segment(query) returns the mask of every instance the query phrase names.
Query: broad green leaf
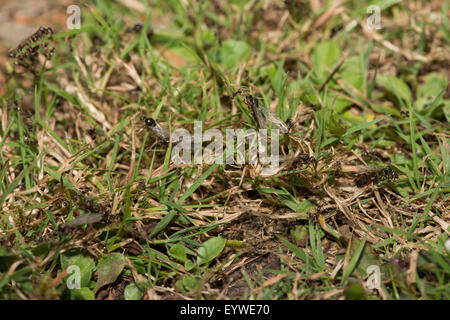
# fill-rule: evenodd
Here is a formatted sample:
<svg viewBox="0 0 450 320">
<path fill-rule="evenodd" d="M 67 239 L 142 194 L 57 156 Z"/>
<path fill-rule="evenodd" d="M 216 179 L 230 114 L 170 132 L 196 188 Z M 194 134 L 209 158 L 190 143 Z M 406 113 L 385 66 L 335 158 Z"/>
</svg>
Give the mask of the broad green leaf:
<svg viewBox="0 0 450 320">
<path fill-rule="evenodd" d="M 385 115 L 391 114 L 397 117 L 400 117 L 401 115 L 400 111 L 397 109 L 390 106 L 379 104 L 374 103 L 370 105 L 370 106 L 373 111 L 380 114 L 387 114 Z"/>
<path fill-rule="evenodd" d="M 384 75 L 378 77 L 377 82 L 384 87 L 387 91 L 391 93 L 395 96 L 397 96 L 405 101 L 407 105 L 411 104 L 412 100 L 412 97 L 411 92 L 407 84 L 402 80 L 394 76 L 390 75 Z"/>
<path fill-rule="evenodd" d="M 361 125 L 374 120 L 375 116 L 373 113 L 360 114 L 356 114 L 354 113 L 350 110 L 349 110 L 342 113 L 342 117 L 352 123 L 356 125 Z M 372 128 L 368 128 L 369 130 L 376 127 L 377 126 L 372 126 Z"/>
<path fill-rule="evenodd" d="M 75 265 L 80 268 L 80 287 L 87 287 L 91 278 L 93 272 L 95 268 L 95 262 L 91 257 L 86 257 L 81 254 L 70 255 L 69 253 L 65 253 L 60 256 L 61 265 L 64 270 L 70 266 Z"/>
<path fill-rule="evenodd" d="M 186 263 L 187 260 L 186 249 L 183 245 L 179 244 L 176 244 L 170 248 L 168 254 L 172 257 L 181 262 Z"/>
<path fill-rule="evenodd" d="M 366 299 L 365 294 L 365 292 L 361 284 L 357 283 L 351 283 L 345 288 L 344 293 L 346 300 L 362 300 Z"/>
<path fill-rule="evenodd" d="M 352 56 L 347 58 L 342 66 L 339 71 L 340 76 L 344 81 L 349 83 L 353 87 L 357 89 L 358 91 L 362 92 L 363 86 L 363 75 L 361 69 L 361 65 L 359 56 Z"/>
<path fill-rule="evenodd" d="M 188 290 L 192 290 L 198 287 L 201 283 L 201 279 L 198 279 L 200 278 L 185 275 L 183 278 L 182 283 L 184 289 L 190 291 Z"/>
<path fill-rule="evenodd" d="M 95 300 L 95 295 L 93 291 L 86 287 L 82 287 L 79 289 L 73 289 L 75 297 L 77 300 Z"/>
<path fill-rule="evenodd" d="M 332 102 L 334 101 L 334 103 L 332 106 L 333 110 L 338 113 L 338 114 L 342 112 L 348 107 L 354 104 L 353 103 L 353 102 L 348 100 L 341 96 L 337 95 L 334 93 L 330 93 L 329 95 L 330 99 L 332 98 L 333 100 L 329 100 Z M 335 101 L 334 99 L 336 97 Z M 331 108 L 331 103 L 330 106 Z"/>
<path fill-rule="evenodd" d="M 340 55 L 340 51 L 338 46 L 335 41 L 325 41 L 315 46 L 313 57 L 313 63 L 315 72 L 319 75 L 321 81 L 325 80 L 326 76 L 331 70 L 333 66 L 338 60 Z"/>
<path fill-rule="evenodd" d="M 199 265 L 207 263 L 211 261 L 215 258 L 221 253 L 224 248 L 227 240 L 221 237 L 216 237 L 211 239 L 210 239 L 203 243 L 201 247 L 198 250 L 197 265 Z"/>
<path fill-rule="evenodd" d="M 185 264 L 185 267 L 186 271 L 190 271 L 194 269 L 197 265 L 195 263 L 188 259 Z"/>
<path fill-rule="evenodd" d="M 418 99 L 423 98 L 428 99 L 428 102 L 432 102 L 436 96 L 438 96 L 448 85 L 449 80 L 444 74 L 430 73 L 425 78 L 424 84 L 420 85 L 418 88 Z"/>
<path fill-rule="evenodd" d="M 448 79 L 445 75 L 436 73 L 431 73 L 425 77 L 425 82 L 418 87 L 417 94 L 417 100 L 415 101 L 414 108 L 419 111 L 423 110 L 425 108 L 434 102 L 434 101 L 448 86 Z M 437 103 L 440 104 L 443 102 L 438 100 Z"/>
<path fill-rule="evenodd" d="M 135 284 L 137 283 L 132 282 L 125 287 L 124 294 L 125 300 L 141 300 L 141 299 L 143 295 L 143 291 Z"/>
<path fill-rule="evenodd" d="M 186 61 L 191 62 L 196 62 L 200 61 L 194 50 L 187 46 L 172 46 L 174 47 L 170 47 L 169 50 L 176 54 L 181 58 Z M 170 60 L 169 63 L 171 62 Z"/>
<path fill-rule="evenodd" d="M 98 271 L 97 269 L 98 279 L 96 288 L 95 292 L 103 286 L 114 282 L 120 274 L 124 268 L 126 264 L 126 259 L 122 254 L 118 253 L 113 253 L 106 255 L 101 258 L 98 263 Z"/>
<path fill-rule="evenodd" d="M 251 53 L 251 49 L 248 43 L 242 41 L 232 40 L 228 40 L 223 42 L 221 47 L 214 48 L 210 51 L 211 55 L 211 58 L 221 65 L 224 68 L 232 68 L 238 66 L 240 62 L 245 61 L 249 57 Z"/>
<path fill-rule="evenodd" d="M 295 201 L 288 199 L 281 198 L 280 200 L 283 205 L 284 205 L 293 211 L 296 211 L 298 207 L 299 206 L 298 201 Z"/>
<path fill-rule="evenodd" d="M 277 70 L 276 65 L 272 63 L 270 64 L 264 65 L 259 68 L 258 71 L 260 77 L 267 77 L 270 79 L 271 79 L 276 76 Z"/>
</svg>

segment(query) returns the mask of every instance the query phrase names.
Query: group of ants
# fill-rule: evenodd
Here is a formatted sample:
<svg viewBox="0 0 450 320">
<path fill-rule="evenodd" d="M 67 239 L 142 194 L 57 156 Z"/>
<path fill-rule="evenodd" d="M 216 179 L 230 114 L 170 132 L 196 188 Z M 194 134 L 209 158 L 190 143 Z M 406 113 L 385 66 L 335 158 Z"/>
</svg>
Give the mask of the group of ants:
<svg viewBox="0 0 450 320">
<path fill-rule="evenodd" d="M 40 27 L 37 31 L 23 41 L 15 48 L 9 51 L 9 56 L 15 59 L 15 64 L 23 67 L 29 70 L 37 63 L 39 52 L 42 52 L 49 61 L 55 52 L 55 48 L 49 48 L 48 44 L 55 32 L 51 27 Z M 241 88 L 232 93 L 232 100 L 237 96 L 241 96 L 244 102 L 250 110 L 253 118 L 258 128 L 261 129 L 267 128 L 267 122 L 270 122 L 278 127 L 283 133 L 287 133 L 292 128 L 294 124 L 292 120 L 283 121 L 279 119 L 272 113 L 264 107 L 260 107 L 258 98 Z M 393 170 L 390 165 L 385 167 L 376 167 L 356 174 L 354 181 L 357 187 L 361 187 L 371 183 L 376 183 L 383 179 L 394 179 L 398 178 L 397 172 Z M 154 132 L 157 137 L 166 144 L 169 142 L 169 134 L 155 119 L 143 116 L 142 119 L 147 127 Z M 294 162 L 303 164 L 307 163 L 311 164 L 317 162 L 314 157 L 304 153 L 300 153 L 296 158 Z M 143 29 L 141 24 L 137 24 L 133 27 L 126 30 L 129 32 L 139 32 Z"/>
</svg>

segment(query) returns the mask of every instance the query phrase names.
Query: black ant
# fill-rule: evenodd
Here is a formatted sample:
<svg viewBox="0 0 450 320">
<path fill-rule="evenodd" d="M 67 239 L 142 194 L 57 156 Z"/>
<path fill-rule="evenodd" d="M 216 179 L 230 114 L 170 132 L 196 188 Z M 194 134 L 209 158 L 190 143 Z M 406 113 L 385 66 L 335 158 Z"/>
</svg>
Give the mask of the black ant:
<svg viewBox="0 0 450 320">
<path fill-rule="evenodd" d="M 48 28 L 40 27 L 36 32 L 24 40 L 14 49 L 9 51 L 9 56 L 16 59 L 15 65 L 20 65 L 30 70 L 37 62 L 37 57 L 39 48 L 41 48 L 45 51 L 43 53 L 49 61 L 51 59 L 55 51 L 54 47 L 53 49 L 47 50 L 49 44 L 45 42 L 39 45 L 34 45 L 39 41 L 43 40 L 48 37 L 51 37 L 54 33 L 53 29 L 49 27 Z M 25 62 L 26 59 L 29 59 L 29 63 Z"/>
<path fill-rule="evenodd" d="M 140 33 L 142 30 L 143 29 L 143 25 L 139 23 L 137 25 L 136 23 L 133 27 L 129 27 L 127 30 L 127 32 L 133 32 Z"/>
<path fill-rule="evenodd" d="M 398 174 L 389 166 L 386 167 L 373 169 L 372 169 L 366 172 L 359 173 L 355 179 L 355 183 L 358 187 L 362 187 L 372 182 L 376 183 L 383 179 L 396 179 L 398 178 Z"/>
<path fill-rule="evenodd" d="M 164 143 L 169 144 L 170 140 L 170 136 L 169 132 L 158 123 L 155 119 L 148 117 L 143 116 L 141 119 L 145 122 L 146 126 Z"/>
<path fill-rule="evenodd" d="M 294 161 L 295 164 L 314 164 L 318 161 L 312 156 L 307 155 L 309 154 L 302 153 L 298 155 L 297 155 Z"/>
</svg>

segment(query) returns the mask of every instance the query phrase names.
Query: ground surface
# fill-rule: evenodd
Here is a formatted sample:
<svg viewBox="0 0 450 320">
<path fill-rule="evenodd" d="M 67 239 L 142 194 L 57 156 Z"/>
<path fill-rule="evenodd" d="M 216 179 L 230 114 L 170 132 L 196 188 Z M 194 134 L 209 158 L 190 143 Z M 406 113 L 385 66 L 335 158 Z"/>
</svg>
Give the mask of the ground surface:
<svg viewBox="0 0 450 320">
<path fill-rule="evenodd" d="M 67 30 L 66 1 L 1 1 L 0 118 L 0 299 L 450 299 L 450 256 L 445 246 L 450 230 L 449 142 L 450 94 L 449 89 L 450 51 L 449 6 L 443 1 L 209 1 L 152 1 L 125 0 L 81 2 L 81 29 Z M 292 129 L 280 139 L 282 159 L 281 170 L 269 177 L 262 175 L 259 165 L 174 165 L 170 160 L 171 150 L 145 124 L 141 117 L 152 117 L 169 130 L 184 128 L 192 133 L 194 120 L 201 120 L 205 129 L 253 128 L 257 127 L 243 95 L 232 95 L 241 87 L 283 120 L 292 119 Z M 33 57 L 8 57 L 8 52 L 41 27 L 52 27 L 56 34 L 26 43 Z M 367 7 L 379 4 L 381 29 L 369 29 Z M 81 289 L 69 289 L 78 270 Z M 380 284 L 375 288 L 370 284 L 380 274 Z"/>
</svg>

